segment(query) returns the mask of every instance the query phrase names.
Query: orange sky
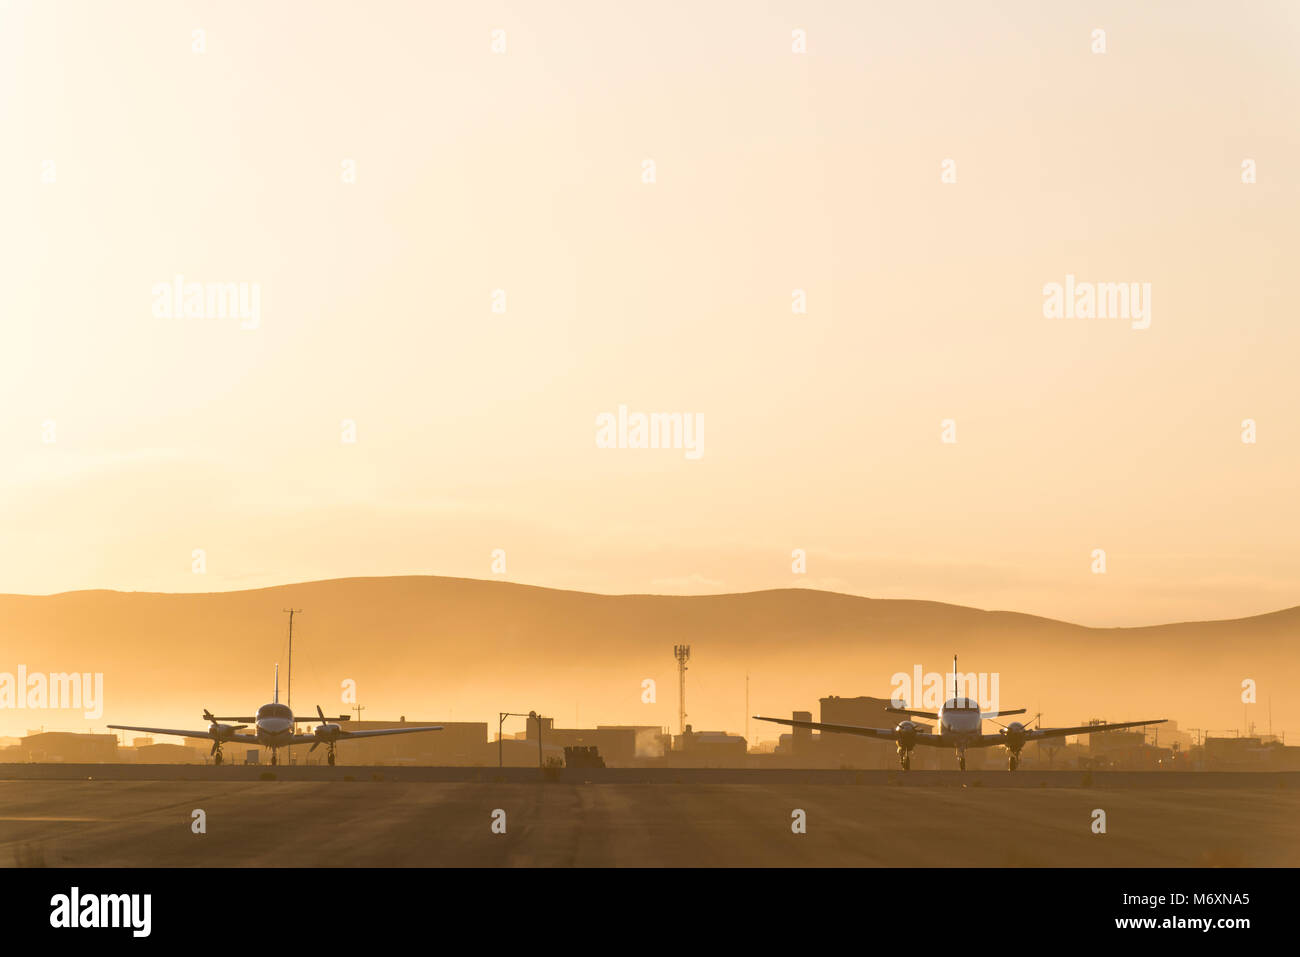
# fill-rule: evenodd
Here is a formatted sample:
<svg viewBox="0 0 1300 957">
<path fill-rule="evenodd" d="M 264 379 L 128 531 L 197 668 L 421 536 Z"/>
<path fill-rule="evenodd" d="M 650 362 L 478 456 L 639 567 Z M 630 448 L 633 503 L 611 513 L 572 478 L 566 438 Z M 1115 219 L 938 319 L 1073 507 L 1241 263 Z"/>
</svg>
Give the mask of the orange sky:
<svg viewBox="0 0 1300 957">
<path fill-rule="evenodd" d="M 492 550 L 504 549 L 509 580 L 603 592 L 709 593 L 795 585 L 1013 609 L 1103 626 L 1246 615 L 1297 604 L 1300 437 L 1293 363 L 1300 343 L 1293 272 L 1300 207 L 1300 9 L 1291 3 L 1038 5 L 698 4 L 282 4 L 6 4 L 0 11 L 0 210 L 0 322 L 0 500 L 5 504 L 0 592 L 43 593 L 85 588 L 208 592 L 348 575 L 430 574 L 493 577 Z M 1152 284 L 1150 328 L 1116 319 L 1044 319 L 1042 287 L 1066 278 Z M 702 415 L 703 451 L 597 448 L 596 417 L 619 408 Z M 156 317 L 154 287 L 175 277 L 259 285 L 257 328 L 229 319 Z M 807 314 L 791 313 L 792 289 L 807 290 Z M 807 550 L 807 574 L 791 573 L 792 550 Z M 807 54 L 791 53 L 792 30 L 807 31 Z M 1090 52 L 1093 29 L 1106 29 L 1107 53 Z M 1244 158 L 1255 159 L 1259 182 L 1241 183 Z M 1258 443 L 1240 441 L 1245 418 L 1257 421 Z M 942 420 L 955 420 L 957 443 L 940 442 Z M 1093 549 L 1106 550 L 1107 574 L 1093 574 Z M 356 443 L 341 442 L 341 420 L 356 421 Z M 949 157 L 958 181 L 939 181 Z"/>
</svg>

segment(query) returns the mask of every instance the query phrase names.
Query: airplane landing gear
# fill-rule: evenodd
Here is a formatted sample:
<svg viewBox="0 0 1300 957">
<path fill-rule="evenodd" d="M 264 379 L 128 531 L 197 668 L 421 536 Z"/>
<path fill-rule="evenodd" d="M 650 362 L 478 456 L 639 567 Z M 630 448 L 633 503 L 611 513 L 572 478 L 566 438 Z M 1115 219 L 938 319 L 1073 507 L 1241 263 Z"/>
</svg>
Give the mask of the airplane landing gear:
<svg viewBox="0 0 1300 957">
<path fill-rule="evenodd" d="M 221 746 L 218 743 L 213 750 L 213 757 L 214 765 L 221 765 L 223 762 L 223 754 Z"/>
<path fill-rule="evenodd" d="M 274 766 L 278 764 L 278 757 L 276 751 L 273 750 L 271 757 L 271 765 Z"/>
<path fill-rule="evenodd" d="M 334 747 L 332 744 L 328 747 L 327 756 L 327 761 L 329 766 L 335 766 L 336 757 Z"/>
<path fill-rule="evenodd" d="M 910 770 L 910 752 L 900 749 L 898 753 L 900 760 L 901 768 L 904 772 Z"/>
<path fill-rule="evenodd" d="M 1010 752 L 1008 760 L 1008 771 L 1015 771 L 1019 765 L 1019 754 L 1015 752 Z"/>
<path fill-rule="evenodd" d="M 966 757 L 964 752 L 959 752 L 958 756 L 959 758 L 959 770 L 964 771 L 966 770 Z"/>
</svg>

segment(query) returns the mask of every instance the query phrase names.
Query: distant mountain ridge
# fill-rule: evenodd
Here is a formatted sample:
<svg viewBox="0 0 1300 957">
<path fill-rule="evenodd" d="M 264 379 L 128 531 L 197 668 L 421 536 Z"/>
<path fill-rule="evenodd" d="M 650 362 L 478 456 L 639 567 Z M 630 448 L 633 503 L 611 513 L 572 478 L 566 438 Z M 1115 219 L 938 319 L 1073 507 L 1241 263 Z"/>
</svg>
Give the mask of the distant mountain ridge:
<svg viewBox="0 0 1300 957">
<path fill-rule="evenodd" d="M 744 718 L 744 675 L 750 673 L 751 712 L 815 711 L 822 695 L 887 694 L 896 672 L 947 671 L 955 651 L 963 671 L 998 671 L 1003 706 L 1025 706 L 1055 722 L 1169 716 L 1191 725 L 1230 729 L 1252 719 L 1263 727 L 1268 700 L 1276 729 L 1300 723 L 1300 705 L 1291 689 L 1300 659 L 1300 606 L 1245 618 L 1122 628 L 1096 628 L 1010 611 L 992 611 L 928 601 L 868 598 L 802 588 L 704 596 L 599 595 L 501 581 L 423 576 L 334 579 L 219 593 L 80 591 L 43 596 L 0 595 L 0 670 L 103 671 L 107 721 L 181 719 L 206 707 L 258 703 L 270 697 L 273 665 L 286 667 L 284 607 L 305 609 L 295 621 L 294 674 L 295 708 L 337 707 L 343 679 L 355 680 L 367 719 L 389 716 L 494 721 L 496 712 L 541 709 L 559 724 L 676 724 L 675 643 L 692 645 L 686 706 L 694 726 L 738 730 Z M 0 733 L 29 725 L 76 725 L 68 716 L 0 713 Z M 1257 713 L 1243 712 L 1242 681 L 1257 682 Z M 656 682 L 654 703 L 642 703 L 645 679 Z"/>
</svg>

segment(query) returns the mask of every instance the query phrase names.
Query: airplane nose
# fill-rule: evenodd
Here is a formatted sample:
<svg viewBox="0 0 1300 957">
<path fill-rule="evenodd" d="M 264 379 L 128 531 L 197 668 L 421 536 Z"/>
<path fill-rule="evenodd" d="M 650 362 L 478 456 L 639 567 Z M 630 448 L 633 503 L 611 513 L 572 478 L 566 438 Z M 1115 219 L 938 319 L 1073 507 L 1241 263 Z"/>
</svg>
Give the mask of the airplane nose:
<svg viewBox="0 0 1300 957">
<path fill-rule="evenodd" d="M 285 732 L 289 727 L 290 723 L 287 719 L 279 718 L 264 718 L 261 723 L 261 727 L 266 733 L 277 734 Z"/>
</svg>

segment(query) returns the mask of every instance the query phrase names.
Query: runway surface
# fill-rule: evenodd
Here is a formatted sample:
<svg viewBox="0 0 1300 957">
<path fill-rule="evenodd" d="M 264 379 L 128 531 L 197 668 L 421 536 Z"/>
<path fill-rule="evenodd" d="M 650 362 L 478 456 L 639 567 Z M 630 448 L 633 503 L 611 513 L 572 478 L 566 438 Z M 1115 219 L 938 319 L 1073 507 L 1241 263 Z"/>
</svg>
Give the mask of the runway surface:
<svg viewBox="0 0 1300 957">
<path fill-rule="evenodd" d="M 1237 786 L 1079 786 L 1076 775 L 1056 786 L 993 786 L 932 780 L 931 786 L 856 783 L 852 776 L 837 784 L 794 776 L 681 780 L 663 777 L 661 784 L 588 781 L 578 773 L 557 781 L 515 779 L 515 773 L 477 780 L 237 780 L 207 773 L 202 780 L 16 780 L 1 768 L 0 807 L 0 865 L 5 866 L 697 866 L 1300 866 L 1300 791 L 1291 776 L 1236 774 Z M 795 834 L 791 826 L 796 808 L 806 813 L 806 834 Z M 193 810 L 206 814 L 206 834 L 192 833 Z M 1094 809 L 1106 813 L 1106 834 L 1093 833 Z M 504 810 L 506 834 L 492 833 L 493 815 Z"/>
</svg>

